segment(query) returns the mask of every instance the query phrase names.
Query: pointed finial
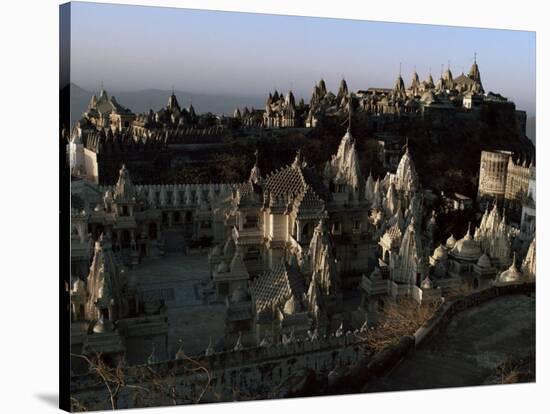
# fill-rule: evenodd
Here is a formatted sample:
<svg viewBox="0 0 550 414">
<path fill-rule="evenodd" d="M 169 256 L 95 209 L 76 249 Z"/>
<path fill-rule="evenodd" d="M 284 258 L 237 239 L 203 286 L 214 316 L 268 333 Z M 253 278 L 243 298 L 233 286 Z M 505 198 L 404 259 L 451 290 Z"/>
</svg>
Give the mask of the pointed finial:
<svg viewBox="0 0 550 414">
<path fill-rule="evenodd" d="M 477 63 L 477 52 L 474 52 L 474 63 Z"/>
<path fill-rule="evenodd" d="M 469 239 L 471 236 L 471 221 L 468 222 L 468 227 L 467 232 L 465 237 Z"/>
<path fill-rule="evenodd" d="M 300 167 L 301 163 L 301 151 L 299 148 L 296 153 L 295 159 L 292 165 L 294 167 Z"/>
<path fill-rule="evenodd" d="M 450 71 L 450 60 L 448 60 L 448 68 Z"/>
</svg>

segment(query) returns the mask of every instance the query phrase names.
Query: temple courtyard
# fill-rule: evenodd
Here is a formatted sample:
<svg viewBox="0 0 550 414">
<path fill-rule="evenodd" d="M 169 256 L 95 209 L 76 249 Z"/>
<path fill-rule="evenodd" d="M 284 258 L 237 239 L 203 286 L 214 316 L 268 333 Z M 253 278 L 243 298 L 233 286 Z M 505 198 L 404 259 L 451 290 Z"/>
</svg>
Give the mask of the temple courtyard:
<svg viewBox="0 0 550 414">
<path fill-rule="evenodd" d="M 169 355 L 173 356 L 180 346 L 180 340 L 186 354 L 195 355 L 204 352 L 211 339 L 214 346 L 224 333 L 225 305 L 222 303 L 209 303 L 203 291 L 210 280 L 207 255 L 185 255 L 181 253 L 169 253 L 162 257 L 147 259 L 129 271 L 129 275 L 135 277 L 138 290 L 143 297 L 159 298 L 164 299 L 170 328 L 168 342 Z"/>
</svg>

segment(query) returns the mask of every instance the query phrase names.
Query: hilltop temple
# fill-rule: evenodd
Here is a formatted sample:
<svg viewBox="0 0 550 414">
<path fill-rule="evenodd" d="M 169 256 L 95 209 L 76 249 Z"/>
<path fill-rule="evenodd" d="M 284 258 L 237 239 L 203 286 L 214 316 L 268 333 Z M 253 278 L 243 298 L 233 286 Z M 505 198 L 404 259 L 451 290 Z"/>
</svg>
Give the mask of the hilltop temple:
<svg viewBox="0 0 550 414">
<path fill-rule="evenodd" d="M 428 189 L 423 188 L 414 160 L 414 148 L 392 141 L 385 175 L 376 177 L 361 170 L 356 138 L 351 129 L 352 112 L 364 117 L 369 125 L 383 124 L 385 118 L 418 117 L 455 113 L 465 116 L 478 116 L 483 105 L 504 108 L 519 119 L 522 115 L 511 102 L 497 94 L 485 93 L 476 61 L 467 73 L 454 78 L 449 66 L 435 83 L 431 74 L 422 82 L 415 70 L 408 88 L 400 73 L 392 89 L 374 88 L 352 93 L 343 79 L 336 94 L 329 91 L 323 79 L 315 85 L 309 103 L 297 102 L 291 90 L 285 95 L 276 91 L 268 95 L 265 109 L 237 108 L 232 117 L 197 114 L 192 105 L 183 109 L 172 91 L 165 108 L 136 115 L 103 90 L 93 98 L 68 140 L 68 163 L 73 176 L 71 188 L 71 303 L 73 352 L 91 355 L 98 351 L 115 363 L 137 363 L 171 357 L 169 326 L 164 296 L 149 296 L 129 274 L 149 263 L 162 263 L 166 256 L 199 257 L 204 266 L 206 282 L 199 289 L 201 302 L 223 306 L 223 338 L 216 338 L 215 349 L 240 350 L 244 347 L 288 344 L 306 339 L 339 336 L 363 326 L 376 325 L 377 316 L 387 301 L 410 299 L 418 304 L 438 303 L 447 296 L 487 287 L 530 282 L 536 280 L 535 211 L 535 166 L 526 157 L 520 162 L 511 152 L 482 151 L 478 199 L 484 210 L 482 217 L 455 235 L 439 233 L 438 215 L 446 210 L 431 211 Z M 189 145 L 217 145 L 235 129 L 280 130 L 284 128 L 314 128 L 330 117 L 349 122 L 335 152 L 322 165 L 309 165 L 299 150 L 293 161 L 273 171 L 261 172 L 258 151 L 247 180 L 240 182 L 158 184 L 159 172 L 189 161 Z M 521 227 L 512 226 L 509 208 L 521 209 Z M 358 300 L 351 309 L 347 297 Z"/>
<path fill-rule="evenodd" d="M 94 328 L 91 337 L 82 336 L 81 345 L 85 350 L 97 336 L 108 335 L 105 340 L 119 356 L 123 351 L 119 336 L 140 330 L 129 328 L 144 321 L 136 318 L 141 309 L 148 309 L 148 318 L 158 318 L 158 335 L 163 335 L 161 307 L 133 296 L 132 286 L 124 278 L 124 267 L 139 267 L 142 261 L 165 254 L 166 240 L 175 225 L 186 239 L 188 248 L 209 249 L 207 260 L 212 279 L 206 292 L 211 292 L 212 300 L 226 303 L 226 343 L 251 344 L 286 343 L 296 339 L 329 334 L 338 328 L 351 323 L 343 302 L 346 280 L 362 274 L 363 303 L 358 311 L 363 321 L 375 321 L 377 310 L 385 300 L 408 296 L 421 304 L 439 301 L 443 297 L 460 291 L 478 289 L 497 283 L 517 283 L 535 278 L 535 256 L 534 237 L 522 264 L 512 250 L 512 242 L 519 232 L 510 226 L 495 204 L 485 212 L 478 227 L 468 229 L 458 241 L 451 234 L 443 245 L 434 238 L 437 227 L 437 214 L 425 214 L 424 195 L 410 149 L 406 144 L 396 171 L 376 180 L 370 175 L 365 179 L 360 168 L 354 137 L 349 126 L 333 156 L 323 166 L 309 166 L 299 151 L 292 163 L 265 175 L 260 171 L 257 159 L 246 182 L 202 185 L 134 185 L 127 168 L 122 165 L 115 186 L 74 186 L 73 197 L 84 209 L 73 211 L 73 317 L 77 322 L 89 321 Z"/>
<path fill-rule="evenodd" d="M 314 87 L 308 104 L 306 105 L 301 101 L 299 105 L 295 105 L 293 91 L 288 92 L 286 96 L 277 92 L 270 93 L 267 99 L 265 111 L 236 108 L 235 112 L 243 124 L 249 126 L 261 126 L 265 128 L 305 127 L 313 128 L 327 116 L 345 116 L 353 99 L 356 110 L 371 115 L 399 114 L 420 115 L 453 109 L 473 110 L 493 101 L 506 102 L 506 99 L 494 94 L 486 95 L 482 84 L 480 70 L 475 58 L 468 73 L 454 77 L 449 66 L 435 83 L 431 74 L 421 82 L 416 69 L 412 74 L 410 83 L 407 88 L 400 72 L 397 77 L 393 88 L 371 88 L 350 94 L 346 80 L 342 79 L 336 94 L 328 90 L 325 82 L 322 78 Z"/>
</svg>

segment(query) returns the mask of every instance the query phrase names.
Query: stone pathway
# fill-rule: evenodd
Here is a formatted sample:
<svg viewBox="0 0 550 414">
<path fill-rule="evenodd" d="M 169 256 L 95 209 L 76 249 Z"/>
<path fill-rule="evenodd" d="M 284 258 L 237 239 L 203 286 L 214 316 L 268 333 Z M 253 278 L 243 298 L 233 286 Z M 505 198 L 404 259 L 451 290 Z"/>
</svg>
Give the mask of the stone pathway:
<svg viewBox="0 0 550 414">
<path fill-rule="evenodd" d="M 364 391 L 369 392 L 408 390 L 481 385 L 495 371 L 496 367 L 510 356 L 524 357 L 535 351 L 535 297 L 525 295 L 512 295 L 494 299 L 478 307 L 469 309 L 455 316 L 441 336 L 431 341 L 425 348 L 415 351 L 385 377 L 367 384 Z"/>
</svg>

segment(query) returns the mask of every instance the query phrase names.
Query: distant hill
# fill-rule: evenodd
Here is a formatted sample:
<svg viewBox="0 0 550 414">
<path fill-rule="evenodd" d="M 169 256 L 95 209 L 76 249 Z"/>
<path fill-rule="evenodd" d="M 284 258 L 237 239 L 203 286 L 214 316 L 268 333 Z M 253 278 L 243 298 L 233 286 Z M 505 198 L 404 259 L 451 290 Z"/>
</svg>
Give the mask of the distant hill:
<svg viewBox="0 0 550 414">
<path fill-rule="evenodd" d="M 216 114 L 220 114 L 232 115 L 235 108 L 245 106 L 259 108 L 264 108 L 266 97 L 260 96 L 241 96 L 198 94 L 179 90 L 175 90 L 174 92 L 181 106 L 186 108 L 191 102 L 198 113 L 211 112 Z M 171 90 L 149 89 L 137 91 L 125 91 L 107 90 L 108 95 L 114 95 L 119 103 L 129 108 L 135 113 L 147 112 L 150 108 L 157 110 L 166 105 L 168 98 L 172 92 Z M 85 111 L 93 92 L 82 88 L 72 82 L 71 87 L 71 124 L 79 120 L 83 112 Z"/>
<path fill-rule="evenodd" d="M 526 121 L 526 134 L 528 138 L 532 141 L 535 146 L 536 144 L 536 117 L 532 116 L 534 117 L 528 117 Z"/>
</svg>

